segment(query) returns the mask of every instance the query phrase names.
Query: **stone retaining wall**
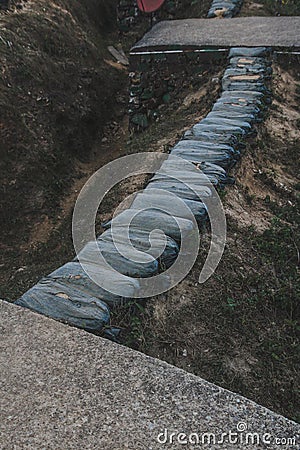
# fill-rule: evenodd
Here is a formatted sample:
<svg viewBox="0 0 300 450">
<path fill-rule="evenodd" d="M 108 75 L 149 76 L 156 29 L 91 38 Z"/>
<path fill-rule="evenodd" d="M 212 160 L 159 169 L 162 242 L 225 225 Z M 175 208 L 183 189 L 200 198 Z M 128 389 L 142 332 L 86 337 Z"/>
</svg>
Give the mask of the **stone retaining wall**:
<svg viewBox="0 0 300 450">
<path fill-rule="evenodd" d="M 225 62 L 227 53 L 226 51 L 191 51 L 169 50 L 170 51 L 143 52 L 130 53 L 129 94 L 129 119 L 130 129 L 134 131 L 140 131 L 146 128 L 153 121 L 158 120 L 160 113 L 160 105 L 171 102 L 176 95 L 186 87 L 199 85 L 203 72 L 210 70 L 210 67 L 218 65 L 223 66 Z"/>
</svg>

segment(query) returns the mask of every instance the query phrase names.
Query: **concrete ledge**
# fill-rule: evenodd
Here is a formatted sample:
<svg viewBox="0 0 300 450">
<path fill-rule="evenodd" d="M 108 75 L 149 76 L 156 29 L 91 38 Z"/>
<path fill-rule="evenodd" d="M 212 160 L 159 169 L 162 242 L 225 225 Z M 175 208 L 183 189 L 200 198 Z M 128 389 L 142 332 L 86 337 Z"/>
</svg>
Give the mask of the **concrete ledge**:
<svg viewBox="0 0 300 450">
<path fill-rule="evenodd" d="M 240 46 L 254 47 L 255 46 L 265 46 L 279 48 L 290 48 L 294 50 L 300 48 L 300 17 L 244 17 L 225 20 L 214 19 L 210 20 L 204 19 L 192 19 L 168 21 L 161 22 L 156 25 L 133 47 L 132 52 L 167 48 L 178 49 L 204 49 L 210 47 L 219 47 L 226 48 Z"/>
<path fill-rule="evenodd" d="M 130 450 L 172 448 L 190 448 L 176 442 L 171 446 L 157 443 L 157 435 L 167 429 L 169 433 L 176 432 L 193 433 L 215 433 L 218 440 L 222 432 L 236 431 L 238 422 L 247 423 L 248 432 L 272 435 L 272 444 L 268 445 L 206 444 L 191 448 L 228 449 L 247 448 L 288 448 L 274 443 L 274 437 L 294 438 L 300 429 L 298 425 L 248 400 L 165 363 L 82 331 L 65 325 L 5 302 L 0 302 L 1 350 L 0 359 L 1 381 L 1 449 L 99 449 Z M 289 448 L 297 448 L 290 444 Z"/>
</svg>

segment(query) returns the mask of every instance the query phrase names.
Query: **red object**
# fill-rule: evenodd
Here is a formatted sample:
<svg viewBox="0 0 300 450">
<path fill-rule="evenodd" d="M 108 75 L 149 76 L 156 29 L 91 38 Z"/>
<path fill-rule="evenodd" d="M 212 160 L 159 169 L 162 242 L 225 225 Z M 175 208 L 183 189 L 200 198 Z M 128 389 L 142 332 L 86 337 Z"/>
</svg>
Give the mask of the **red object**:
<svg viewBox="0 0 300 450">
<path fill-rule="evenodd" d="M 143 12 L 150 13 L 155 11 L 159 9 L 163 4 L 165 0 L 137 0 L 137 4 L 139 9 Z"/>
</svg>

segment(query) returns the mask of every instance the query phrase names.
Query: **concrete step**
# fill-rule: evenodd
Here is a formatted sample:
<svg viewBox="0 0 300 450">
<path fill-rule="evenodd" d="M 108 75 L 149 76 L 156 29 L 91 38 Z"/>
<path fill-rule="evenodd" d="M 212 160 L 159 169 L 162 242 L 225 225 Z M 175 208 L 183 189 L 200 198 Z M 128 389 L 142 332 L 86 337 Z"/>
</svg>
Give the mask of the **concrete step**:
<svg viewBox="0 0 300 450">
<path fill-rule="evenodd" d="M 143 51 L 151 51 L 161 49 L 192 49 L 223 48 L 236 47 L 240 46 L 253 47 L 265 46 L 279 49 L 300 50 L 300 17 L 250 17 L 234 18 L 230 20 L 223 20 L 191 19 L 168 21 L 161 22 L 156 25 L 132 48 L 131 53 Z"/>
<path fill-rule="evenodd" d="M 166 363 L 80 330 L 65 325 L 4 301 L 0 301 L 1 350 L 0 357 L 1 385 L 1 416 L 0 421 L 1 449 L 70 449 L 74 450 L 81 449 L 129 450 L 170 448 L 174 449 L 189 448 L 225 449 L 297 448 L 293 441 L 300 430 L 299 425 L 241 396 L 228 391 Z M 240 440 L 246 438 L 246 427 L 249 434 L 254 433 L 254 443 L 247 445 Z M 274 439 L 290 439 L 289 444 L 279 445 Z M 192 444 L 182 444 L 187 438 Z M 200 444 L 194 445 L 198 436 Z"/>
</svg>

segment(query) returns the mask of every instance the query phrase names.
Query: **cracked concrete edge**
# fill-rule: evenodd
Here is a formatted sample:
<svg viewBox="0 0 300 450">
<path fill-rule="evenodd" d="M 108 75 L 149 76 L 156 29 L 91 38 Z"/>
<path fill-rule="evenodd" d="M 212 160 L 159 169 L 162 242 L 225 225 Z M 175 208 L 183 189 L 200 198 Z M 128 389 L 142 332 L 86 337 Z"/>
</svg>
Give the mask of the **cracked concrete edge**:
<svg viewBox="0 0 300 450">
<path fill-rule="evenodd" d="M 222 432 L 236 432 L 239 423 L 247 424 L 248 432 L 264 435 L 268 432 L 272 437 L 272 445 L 249 446 L 232 444 L 202 444 L 201 448 L 225 449 L 238 448 L 285 448 L 274 443 L 274 437 L 297 438 L 300 431 L 299 425 L 249 400 L 166 363 L 83 331 L 55 321 L 4 301 L 0 301 L 1 351 L 0 355 L 1 389 L 0 435 L 1 449 L 105 449 L 143 449 L 180 448 L 185 447 L 174 439 L 172 444 L 160 444 L 157 439 L 158 434 L 168 429 L 168 435 L 173 432 L 196 433 L 201 437 L 204 432 L 212 433 L 219 438 Z"/>
<path fill-rule="evenodd" d="M 234 18 L 229 20 L 209 19 L 190 19 L 159 22 L 137 42 L 131 50 L 131 52 L 170 47 L 171 48 L 190 48 L 223 47 L 227 48 L 231 47 L 244 46 L 248 47 L 265 46 L 269 47 L 299 49 L 300 47 L 300 17 L 292 16 L 284 16 L 280 17 L 248 17 Z"/>
</svg>

